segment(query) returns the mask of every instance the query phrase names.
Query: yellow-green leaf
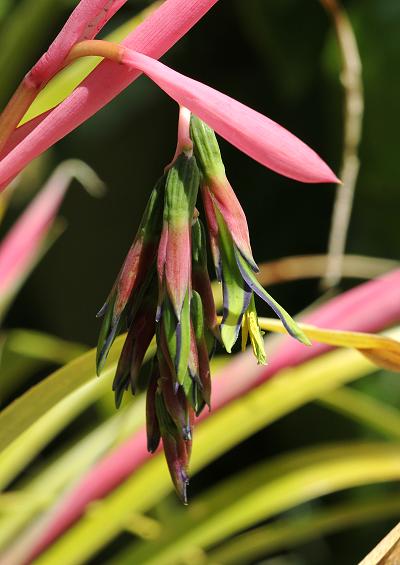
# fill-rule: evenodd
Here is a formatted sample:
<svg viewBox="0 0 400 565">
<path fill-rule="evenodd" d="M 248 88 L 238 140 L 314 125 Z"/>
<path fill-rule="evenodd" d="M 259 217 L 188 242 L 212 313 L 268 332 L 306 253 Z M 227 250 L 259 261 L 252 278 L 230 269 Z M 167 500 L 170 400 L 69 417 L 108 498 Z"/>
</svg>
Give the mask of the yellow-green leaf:
<svg viewBox="0 0 400 565">
<path fill-rule="evenodd" d="M 309 324 L 297 323 L 309 339 L 337 347 L 344 347 L 357 349 L 375 364 L 383 368 L 396 371 L 400 371 L 400 342 L 394 339 L 385 336 L 359 332 L 345 331 L 320 328 Z M 259 322 L 261 329 L 281 333 L 285 333 L 285 329 L 279 320 L 264 318 L 260 318 Z"/>
</svg>

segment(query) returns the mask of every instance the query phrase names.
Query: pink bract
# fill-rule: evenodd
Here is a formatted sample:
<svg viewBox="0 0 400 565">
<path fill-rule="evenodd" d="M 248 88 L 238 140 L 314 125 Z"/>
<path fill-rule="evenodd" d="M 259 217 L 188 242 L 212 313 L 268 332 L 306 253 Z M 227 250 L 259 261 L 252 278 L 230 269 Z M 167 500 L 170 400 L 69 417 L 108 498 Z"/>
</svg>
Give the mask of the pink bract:
<svg viewBox="0 0 400 565">
<path fill-rule="evenodd" d="M 337 178 L 331 170 L 314 151 L 294 135 L 265 116 L 228 96 L 204 84 L 180 74 L 157 61 L 140 53 L 127 50 L 123 60 L 142 71 L 179 104 L 188 108 L 209 126 L 239 149 L 265 166 L 283 175 L 296 180 L 309 183 L 326 182 L 338 182 Z"/>
<path fill-rule="evenodd" d="M 32 160 L 68 134 L 94 114 L 116 96 L 140 75 L 140 71 L 127 68 L 105 60 L 91 73 L 67 99 L 58 106 L 24 125 L 13 134 L 2 154 L 0 165 L 0 188 L 4 189 L 19 172 Z M 125 46 L 156 58 L 160 57 L 194 26 L 218 0 L 167 0 L 122 42 Z"/>
<path fill-rule="evenodd" d="M 63 65 L 66 57 L 73 46 L 82 40 L 93 39 L 107 22 L 127 0 L 81 0 L 47 51 L 34 66 L 28 74 L 26 78 L 30 81 L 37 87 L 48 81 Z"/>
</svg>

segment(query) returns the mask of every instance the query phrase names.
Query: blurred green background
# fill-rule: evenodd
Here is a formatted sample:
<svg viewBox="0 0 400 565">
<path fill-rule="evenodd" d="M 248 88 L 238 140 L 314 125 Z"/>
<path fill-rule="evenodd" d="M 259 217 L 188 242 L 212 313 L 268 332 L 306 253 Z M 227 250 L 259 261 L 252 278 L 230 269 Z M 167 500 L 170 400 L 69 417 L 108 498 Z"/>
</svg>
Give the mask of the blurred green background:
<svg viewBox="0 0 400 565">
<path fill-rule="evenodd" d="M 109 190 L 102 199 L 93 199 L 74 184 L 61 209 L 68 227 L 32 275 L 7 316 L 5 327 L 33 328 L 94 347 L 100 325 L 94 316 L 106 297 L 133 238 L 151 188 L 175 151 L 177 105 L 143 76 L 113 102 L 52 149 L 28 171 L 0 230 L 3 235 L 58 162 L 71 157 L 85 160 L 105 182 Z M 311 146 L 338 172 L 340 164 L 343 118 L 343 98 L 339 80 L 340 61 L 331 23 L 318 1 L 290 0 L 221 0 L 208 15 L 162 59 L 177 70 L 221 90 L 276 120 Z M 351 0 L 344 2 L 354 26 L 362 58 L 366 105 L 361 153 L 361 165 L 347 247 L 348 252 L 396 259 L 400 259 L 399 193 L 400 7 L 399 0 Z M 326 251 L 335 187 L 324 185 L 303 185 L 269 172 L 222 140 L 221 145 L 228 175 L 247 214 L 255 257 L 259 263 L 290 255 L 321 253 Z M 288 449 L 316 442 L 370 436 L 374 434 L 313 404 L 297 411 L 246 441 L 192 479 L 191 497 L 212 483 L 256 461 Z M 393 520 L 327 536 L 288 551 L 286 564 L 352 564 L 379 540 L 391 525 Z M 48 2 L 47 17 L 33 25 L 24 41 L 23 55 L 8 56 L 9 75 L 2 78 L 1 105 L 51 40 L 76 2 Z M 291 312 L 296 313 L 318 298 L 321 293 L 318 280 L 274 287 L 274 297 Z M 376 386 L 376 377 L 358 385 L 396 403 L 400 400 L 400 388 L 388 374 Z M 0 43 L 5 40 L 9 20 L 27 1 L 2 2 L 0 14 Z M 103 32 L 108 32 L 151 2 L 129 1 Z M 327 497 L 324 504 L 347 499 L 348 493 Z M 86 414 L 79 425 L 89 426 L 90 415 Z M 260 315 L 268 314 L 260 305 Z"/>
</svg>

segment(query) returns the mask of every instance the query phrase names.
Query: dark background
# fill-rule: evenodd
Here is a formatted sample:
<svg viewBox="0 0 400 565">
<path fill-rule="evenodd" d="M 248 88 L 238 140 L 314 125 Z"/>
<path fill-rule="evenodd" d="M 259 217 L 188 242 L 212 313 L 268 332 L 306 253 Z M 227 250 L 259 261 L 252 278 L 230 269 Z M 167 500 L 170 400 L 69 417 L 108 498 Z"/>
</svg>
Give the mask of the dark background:
<svg viewBox="0 0 400 565">
<path fill-rule="evenodd" d="M 58 162 L 73 157 L 81 158 L 93 167 L 109 187 L 103 199 L 92 199 L 75 182 L 61 209 L 68 227 L 27 282 L 6 319 L 6 327 L 30 327 L 93 346 L 100 326 L 95 315 L 105 299 L 134 236 L 150 190 L 175 150 L 177 105 L 147 79 L 142 77 L 98 114 L 53 148 L 31 173 L 2 228 L 2 234 L 20 212 L 22 204 L 38 189 Z M 290 0 L 221 0 L 208 15 L 162 59 L 177 70 L 221 90 L 276 120 L 314 148 L 337 172 L 340 165 L 342 130 L 342 92 L 339 81 L 339 58 L 330 21 L 318 1 Z M 347 245 L 348 252 L 399 259 L 399 197 L 400 4 L 399 0 L 355 0 L 345 2 L 357 35 L 362 58 L 366 106 L 361 154 L 362 164 Z M 247 214 L 255 258 L 260 262 L 291 255 L 320 253 L 326 250 L 335 188 L 327 185 L 305 185 L 283 178 L 257 164 L 221 139 L 222 152 L 229 177 Z M 356 437 L 364 434 L 354 425 L 313 405 L 298 411 L 249 440 L 193 480 L 192 493 L 258 459 L 289 448 L 319 441 Z M 296 550 L 296 563 L 352 564 L 381 538 L 391 523 L 387 522 L 330 536 Z M 318 280 L 274 287 L 273 294 L 292 314 L 300 310 L 321 295 Z M 55 14 L 43 24 L 42 33 L 32 41 L 29 54 L 33 63 L 60 27 L 74 2 L 60 2 Z M 119 12 L 105 33 L 150 3 L 131 1 Z M 16 62 L 17 79 L 29 68 L 29 62 Z M 260 304 L 260 314 L 267 313 Z"/>
</svg>

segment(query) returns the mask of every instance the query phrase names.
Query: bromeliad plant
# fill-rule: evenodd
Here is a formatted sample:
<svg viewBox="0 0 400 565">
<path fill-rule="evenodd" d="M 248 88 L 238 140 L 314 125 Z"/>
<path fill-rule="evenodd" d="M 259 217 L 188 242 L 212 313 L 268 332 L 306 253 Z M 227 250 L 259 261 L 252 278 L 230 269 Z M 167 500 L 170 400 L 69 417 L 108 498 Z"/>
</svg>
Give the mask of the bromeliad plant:
<svg viewBox="0 0 400 565">
<path fill-rule="evenodd" d="M 289 315 L 259 284 L 255 275 L 258 269 L 253 258 L 245 215 L 227 179 L 214 130 L 257 161 L 283 175 L 304 182 L 336 182 L 337 178 L 323 161 L 300 140 L 269 119 L 214 89 L 177 73 L 156 60 L 215 4 L 216 0 L 168 0 L 120 45 L 96 40 L 95 36 L 115 12 L 124 4 L 124 0 L 82 0 L 48 51 L 26 76 L 0 117 L 0 186 L 5 187 L 26 164 L 90 116 L 142 72 L 181 105 L 176 156 L 153 190 L 137 235 L 101 314 L 104 320 L 99 341 L 97 368 L 100 372 L 115 337 L 125 327 L 128 331 L 114 381 L 116 404 L 120 404 L 124 392 L 130 385 L 133 393 L 138 388 L 145 354 L 154 336 L 157 344 L 157 355 L 146 378 L 148 450 L 154 452 L 162 438 L 169 469 L 178 494 L 185 503 L 194 416 L 211 404 L 211 385 L 209 363 L 216 341 L 220 341 L 227 351 L 231 351 L 243 325 L 243 344 L 249 335 L 258 363 L 265 363 L 266 358 L 254 298 L 255 293 L 269 304 L 282 321 L 289 334 L 305 344 L 310 342 Z M 89 54 L 108 58 L 58 107 L 16 130 L 27 109 L 47 82 L 72 61 Z M 217 280 L 222 283 L 224 303 L 222 320 L 219 328 L 207 269 L 206 232 L 195 204 L 200 189 Z M 164 31 L 162 38 L 158 32 L 162 21 Z"/>
</svg>

